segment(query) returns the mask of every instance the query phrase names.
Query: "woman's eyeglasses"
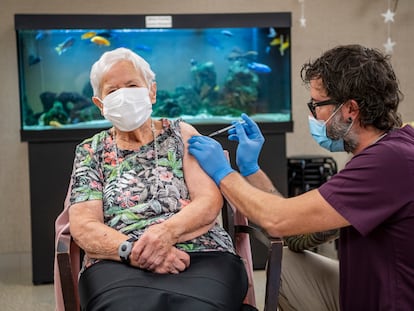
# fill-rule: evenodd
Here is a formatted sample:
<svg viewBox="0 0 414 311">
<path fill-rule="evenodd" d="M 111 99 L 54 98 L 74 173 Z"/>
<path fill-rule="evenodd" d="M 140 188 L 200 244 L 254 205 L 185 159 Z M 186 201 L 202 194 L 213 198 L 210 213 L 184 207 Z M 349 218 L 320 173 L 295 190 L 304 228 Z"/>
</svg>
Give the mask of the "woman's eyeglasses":
<svg viewBox="0 0 414 311">
<path fill-rule="evenodd" d="M 318 107 L 328 105 L 336 105 L 337 103 L 337 101 L 330 99 L 318 102 L 314 102 L 312 98 L 307 104 L 308 107 L 314 118 L 317 118 L 316 113 L 316 107 Z"/>
</svg>

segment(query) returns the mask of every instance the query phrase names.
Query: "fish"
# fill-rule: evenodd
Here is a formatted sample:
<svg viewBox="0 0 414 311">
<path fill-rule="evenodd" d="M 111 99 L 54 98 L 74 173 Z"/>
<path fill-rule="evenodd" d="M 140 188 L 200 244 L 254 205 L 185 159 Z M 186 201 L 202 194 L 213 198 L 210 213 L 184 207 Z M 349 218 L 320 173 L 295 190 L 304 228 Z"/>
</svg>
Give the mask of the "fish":
<svg viewBox="0 0 414 311">
<path fill-rule="evenodd" d="M 280 45 L 279 50 L 282 57 L 284 55 L 284 51 L 289 48 L 290 44 L 289 40 L 289 36 L 286 41 L 283 41 L 283 39 Z"/>
<path fill-rule="evenodd" d="M 257 58 L 258 54 L 258 52 L 253 50 L 249 50 L 251 51 L 247 51 L 243 56 L 244 58 L 249 59 L 253 59 Z"/>
<path fill-rule="evenodd" d="M 110 46 L 110 41 L 107 39 L 101 36 L 95 36 L 91 38 L 90 41 L 98 45 Z"/>
<path fill-rule="evenodd" d="M 38 41 L 45 39 L 45 38 L 47 35 L 45 31 L 37 31 L 35 36 L 35 40 Z"/>
<path fill-rule="evenodd" d="M 56 46 L 55 49 L 59 56 L 60 55 L 63 53 L 68 49 L 74 44 L 75 40 L 73 37 L 68 37 L 66 40 Z"/>
<path fill-rule="evenodd" d="M 227 59 L 230 61 L 241 60 L 243 59 L 248 61 L 249 60 L 253 60 L 257 58 L 259 52 L 252 50 L 245 52 L 241 50 L 238 48 L 234 48 L 231 53 L 227 56 Z"/>
<path fill-rule="evenodd" d="M 63 126 L 62 125 L 60 122 L 53 120 L 52 119 L 49 123 L 50 126 L 58 128 Z"/>
<path fill-rule="evenodd" d="M 251 71 L 258 73 L 270 73 L 272 70 L 268 65 L 260 63 L 254 62 L 250 62 L 252 63 L 248 63 L 247 66 Z"/>
<path fill-rule="evenodd" d="M 28 58 L 28 62 L 29 66 L 32 66 L 38 63 L 42 60 L 39 56 L 36 56 L 32 54 L 30 54 Z"/>
<path fill-rule="evenodd" d="M 275 38 L 277 34 L 276 30 L 272 27 L 271 28 L 270 26 L 269 31 L 268 37 L 271 38 Z"/>
<path fill-rule="evenodd" d="M 284 54 L 284 51 L 290 46 L 289 37 L 285 41 L 283 34 L 282 34 L 278 37 L 277 37 L 270 41 L 269 45 L 266 49 L 266 53 L 269 53 L 272 46 L 279 46 L 279 51 L 281 56 L 285 55 Z"/>
<path fill-rule="evenodd" d="M 82 33 L 81 39 L 84 40 L 89 39 L 95 36 L 96 36 L 96 32 L 92 31 L 88 31 L 90 32 L 87 32 L 83 34 Z"/>
<path fill-rule="evenodd" d="M 279 37 L 275 38 L 268 44 L 271 46 L 276 46 L 281 44 L 281 38 Z"/>
<path fill-rule="evenodd" d="M 135 49 L 140 51 L 151 52 L 152 50 L 152 48 L 150 46 L 142 44 L 139 44 L 135 46 Z"/>
<path fill-rule="evenodd" d="M 227 30 L 222 30 L 221 33 L 222 34 L 228 37 L 233 37 L 234 35 L 231 31 Z"/>
</svg>

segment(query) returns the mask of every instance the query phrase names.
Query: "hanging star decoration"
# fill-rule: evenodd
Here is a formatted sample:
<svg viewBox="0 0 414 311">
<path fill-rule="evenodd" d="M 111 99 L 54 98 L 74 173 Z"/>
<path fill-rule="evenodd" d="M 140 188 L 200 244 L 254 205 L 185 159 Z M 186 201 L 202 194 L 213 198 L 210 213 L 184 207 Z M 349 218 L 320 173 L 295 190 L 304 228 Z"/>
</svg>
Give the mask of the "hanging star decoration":
<svg viewBox="0 0 414 311">
<path fill-rule="evenodd" d="M 394 22 L 394 19 L 395 13 L 390 10 L 389 8 L 387 11 L 387 12 L 382 14 L 383 18 L 384 16 L 384 21 L 385 23 Z"/>
<path fill-rule="evenodd" d="M 384 23 L 388 24 L 387 25 L 387 31 L 388 35 L 387 40 L 383 45 L 387 54 L 392 54 L 393 52 L 394 47 L 397 43 L 391 39 L 391 25 L 394 21 L 395 13 L 397 7 L 398 1 L 399 0 L 394 0 L 394 7 L 392 11 L 390 7 L 391 3 L 391 0 L 388 0 L 388 10 L 384 13 L 380 15 L 382 15 L 384 19 Z"/>
<path fill-rule="evenodd" d="M 304 12 L 304 0 L 298 0 L 299 4 L 300 2 L 301 8 L 301 18 L 299 19 L 300 25 L 301 27 L 305 28 L 306 26 L 306 20 Z"/>
<path fill-rule="evenodd" d="M 393 50 L 393 48 L 396 44 L 396 42 L 393 42 L 390 37 L 388 37 L 387 42 L 384 44 L 383 45 L 385 49 L 385 52 L 388 54 L 392 54 Z"/>
</svg>

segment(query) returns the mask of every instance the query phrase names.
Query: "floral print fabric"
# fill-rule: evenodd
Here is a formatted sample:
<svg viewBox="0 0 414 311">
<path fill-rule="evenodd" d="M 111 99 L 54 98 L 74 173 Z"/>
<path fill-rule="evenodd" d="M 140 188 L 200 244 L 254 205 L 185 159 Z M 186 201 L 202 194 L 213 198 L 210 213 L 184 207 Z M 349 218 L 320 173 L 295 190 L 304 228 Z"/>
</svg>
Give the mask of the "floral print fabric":
<svg viewBox="0 0 414 311">
<path fill-rule="evenodd" d="M 71 196 L 71 204 L 91 200 L 102 200 L 105 224 L 127 235 L 139 238 L 148 226 L 162 222 L 181 210 L 190 199 L 184 179 L 182 161 L 183 161 L 184 147 L 179 126 L 180 120 L 172 121 L 163 119 L 163 130 L 156 140 L 135 150 L 120 150 L 114 146 L 114 140 L 110 130 L 103 131 L 84 141 L 76 147 Z M 215 224 L 207 233 L 193 240 L 177 244 L 176 247 L 188 252 L 199 251 L 226 251 L 234 254 L 234 249 L 229 235 L 219 224 Z"/>
</svg>

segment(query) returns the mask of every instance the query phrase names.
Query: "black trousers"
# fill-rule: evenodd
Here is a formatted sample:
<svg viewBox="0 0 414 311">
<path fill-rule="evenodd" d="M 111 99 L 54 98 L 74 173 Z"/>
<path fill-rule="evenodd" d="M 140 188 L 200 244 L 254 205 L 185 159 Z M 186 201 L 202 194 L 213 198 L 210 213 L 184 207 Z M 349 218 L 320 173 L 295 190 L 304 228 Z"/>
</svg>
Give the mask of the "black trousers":
<svg viewBox="0 0 414 311">
<path fill-rule="evenodd" d="M 240 257 L 224 252 L 199 252 L 195 253 L 189 253 L 191 258 L 190 266 L 185 271 L 178 274 L 158 274 L 135 268 L 115 261 L 102 261 L 93 265 L 82 273 L 79 282 L 79 291 L 82 310 L 91 311 L 99 310 L 130 311 L 135 310 L 148 311 L 160 310 L 165 311 L 214 311 L 239 311 L 242 307 L 242 302 L 246 294 L 248 286 L 248 280 L 244 265 Z"/>
</svg>

